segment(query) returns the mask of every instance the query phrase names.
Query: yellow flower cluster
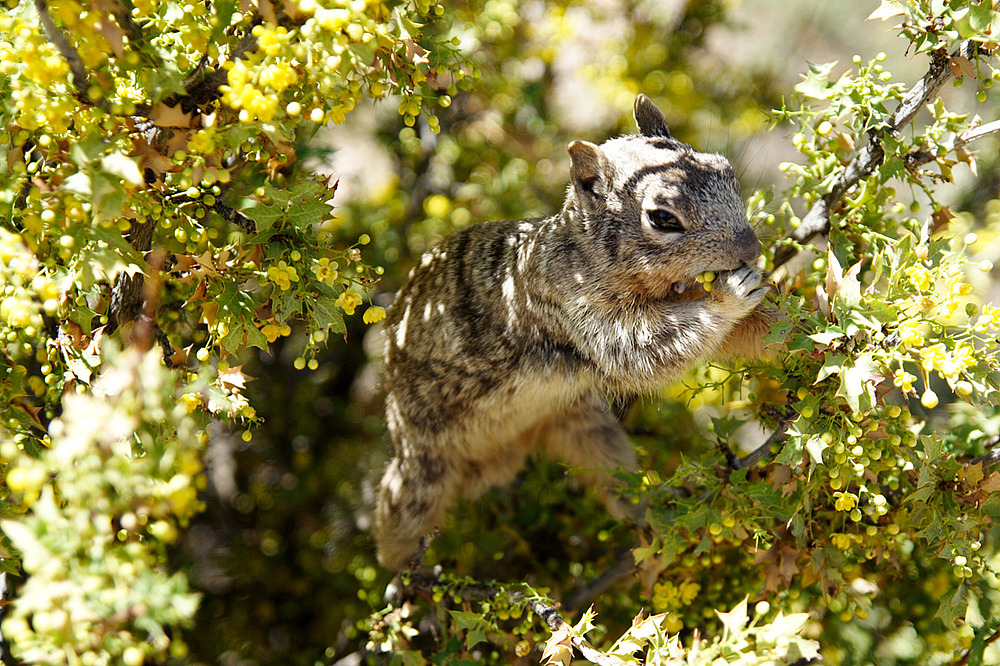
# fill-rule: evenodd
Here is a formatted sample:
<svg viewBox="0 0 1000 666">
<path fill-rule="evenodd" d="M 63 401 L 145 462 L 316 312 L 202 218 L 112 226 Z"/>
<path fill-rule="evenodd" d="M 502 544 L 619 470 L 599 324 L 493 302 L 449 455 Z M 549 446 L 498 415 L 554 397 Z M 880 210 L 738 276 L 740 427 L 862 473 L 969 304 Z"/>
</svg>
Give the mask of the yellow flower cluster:
<svg viewBox="0 0 1000 666">
<path fill-rule="evenodd" d="M 972 329 L 978 333 L 984 333 L 991 329 L 994 330 L 1000 329 L 1000 308 L 990 304 L 985 304 Z"/>
<path fill-rule="evenodd" d="M 925 341 L 922 333 L 923 329 L 923 325 L 920 321 L 909 319 L 900 323 L 897 330 L 901 340 L 904 345 L 910 347 L 918 347 L 924 344 Z"/>
<path fill-rule="evenodd" d="M 908 372 L 907 372 L 901 368 L 894 372 L 893 379 L 894 386 L 900 387 L 903 391 L 908 393 L 913 391 L 913 387 L 912 382 L 916 380 L 916 377 Z"/>
<path fill-rule="evenodd" d="M 276 59 L 281 55 L 291 36 L 284 27 L 263 25 L 254 26 L 252 33 L 257 39 L 258 49 L 255 56 L 227 63 L 227 84 L 220 87 L 223 103 L 240 112 L 240 120 L 244 122 L 262 121 L 267 122 L 273 120 L 279 108 L 279 94 L 298 81 L 298 73 L 290 63 Z"/>
<path fill-rule="evenodd" d="M 198 131 L 188 140 L 188 150 L 193 153 L 208 154 L 214 153 L 215 149 L 214 129 L 206 128 Z"/>
<path fill-rule="evenodd" d="M 942 342 L 920 349 L 921 366 L 927 371 L 934 370 L 944 377 L 954 379 L 963 371 L 975 365 L 977 361 L 972 347 L 966 343 L 959 343 L 953 351 L 948 351 Z"/>
<path fill-rule="evenodd" d="M 842 550 L 846 550 L 850 547 L 853 540 L 852 535 L 841 533 L 833 533 L 831 536 L 831 540 L 836 547 Z"/>
<path fill-rule="evenodd" d="M 658 612 L 673 610 L 679 610 L 691 604 L 697 597 L 701 590 L 701 585 L 692 581 L 683 581 L 676 585 L 670 581 L 662 581 L 653 586 L 653 608 Z"/>
<path fill-rule="evenodd" d="M 267 279 L 279 286 L 283 290 L 289 290 L 292 282 L 297 282 L 299 279 L 296 268 L 288 265 L 285 261 L 280 261 L 277 266 L 270 267 L 267 272 Z"/>
<path fill-rule="evenodd" d="M 33 130 L 44 127 L 50 134 L 60 134 L 66 131 L 73 118 L 78 104 L 72 96 L 69 81 L 69 66 L 56 50 L 39 31 L 38 27 L 11 16 L 0 16 L 0 74 L 10 82 L 11 96 L 18 111 L 17 123 L 22 129 Z"/>
<path fill-rule="evenodd" d="M 269 343 L 273 343 L 280 337 L 286 336 L 290 335 L 291 331 L 290 325 L 286 323 L 276 324 L 272 322 L 268 322 L 260 329 Z"/>
<path fill-rule="evenodd" d="M 51 315 L 59 308 L 59 292 L 53 281 L 48 276 L 38 272 L 38 264 L 34 256 L 23 243 L 19 235 L 0 229 L 0 286 L 0 321 L 13 329 L 22 329 L 30 336 L 43 327 L 42 309 Z"/>
<path fill-rule="evenodd" d="M 267 24 L 258 24 L 252 29 L 251 34 L 257 39 L 258 49 L 266 55 L 271 56 L 278 55 L 291 36 L 283 26 L 274 26 Z"/>
</svg>

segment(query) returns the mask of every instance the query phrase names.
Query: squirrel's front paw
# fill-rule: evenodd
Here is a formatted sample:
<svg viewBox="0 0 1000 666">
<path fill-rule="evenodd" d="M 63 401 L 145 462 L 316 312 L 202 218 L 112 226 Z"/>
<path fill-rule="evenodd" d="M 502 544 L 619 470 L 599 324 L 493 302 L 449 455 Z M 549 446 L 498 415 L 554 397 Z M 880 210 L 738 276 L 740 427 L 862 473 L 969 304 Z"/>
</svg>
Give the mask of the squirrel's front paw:
<svg viewBox="0 0 1000 666">
<path fill-rule="evenodd" d="M 767 288 L 761 286 L 763 274 L 761 270 L 752 266 L 744 265 L 734 270 L 722 272 L 717 278 L 712 293 L 712 299 L 727 309 L 731 309 L 735 316 L 741 316 L 753 310 L 763 299 L 767 292 Z"/>
</svg>

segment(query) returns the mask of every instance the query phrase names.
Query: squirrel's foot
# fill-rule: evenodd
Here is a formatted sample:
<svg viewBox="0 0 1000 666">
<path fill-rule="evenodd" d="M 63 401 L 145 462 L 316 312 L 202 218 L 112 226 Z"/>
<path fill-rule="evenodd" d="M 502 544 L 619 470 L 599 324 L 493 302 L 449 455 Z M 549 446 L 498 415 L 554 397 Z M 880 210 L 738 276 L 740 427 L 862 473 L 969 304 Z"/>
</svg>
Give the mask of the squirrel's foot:
<svg viewBox="0 0 1000 666">
<path fill-rule="evenodd" d="M 763 273 L 760 269 L 749 265 L 744 265 L 736 269 L 720 273 L 717 278 L 711 295 L 713 300 L 726 309 L 731 311 L 735 317 L 743 317 L 754 309 L 764 298 L 767 292 L 767 287 L 761 285 Z"/>
</svg>

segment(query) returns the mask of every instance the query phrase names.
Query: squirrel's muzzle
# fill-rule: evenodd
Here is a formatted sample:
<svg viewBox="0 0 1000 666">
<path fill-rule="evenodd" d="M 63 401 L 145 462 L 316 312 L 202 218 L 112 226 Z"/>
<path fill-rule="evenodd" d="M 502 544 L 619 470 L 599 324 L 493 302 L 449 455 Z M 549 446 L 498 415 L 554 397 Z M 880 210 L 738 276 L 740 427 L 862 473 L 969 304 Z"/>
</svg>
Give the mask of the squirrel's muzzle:
<svg viewBox="0 0 1000 666">
<path fill-rule="evenodd" d="M 761 244 L 754 231 L 748 227 L 738 231 L 734 239 L 734 253 L 743 264 L 753 264 L 759 256 L 761 251 Z"/>
</svg>

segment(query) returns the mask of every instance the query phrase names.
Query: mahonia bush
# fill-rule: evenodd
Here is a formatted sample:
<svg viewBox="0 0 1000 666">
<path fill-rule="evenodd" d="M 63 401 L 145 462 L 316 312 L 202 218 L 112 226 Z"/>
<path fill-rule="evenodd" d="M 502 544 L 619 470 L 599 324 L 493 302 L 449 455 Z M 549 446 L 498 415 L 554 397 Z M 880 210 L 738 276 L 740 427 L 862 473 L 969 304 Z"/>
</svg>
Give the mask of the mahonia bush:
<svg viewBox="0 0 1000 666">
<path fill-rule="evenodd" d="M 348 236 L 339 230 L 331 203 L 337 182 L 303 175 L 308 142 L 323 125 L 342 122 L 363 98 L 400 97 L 403 122 L 439 125 L 434 113 L 476 73 L 444 30 L 430 29 L 444 9 L 428 1 L 198 2 L 7 0 L 0 18 L 0 328 L 0 410 L 3 414 L 0 571 L 25 574 L 1 629 L 15 657 L 31 663 L 134 664 L 186 654 L 178 629 L 192 619 L 198 603 L 183 574 L 167 570 L 166 548 L 200 508 L 202 444 L 210 417 L 240 424 L 256 421 L 238 361 L 250 347 L 265 350 L 282 336 L 295 339 L 297 368 L 316 368 L 315 352 L 333 336 L 347 334 L 345 319 L 363 306 L 363 323 L 375 324 L 386 312 L 370 302 L 370 287 L 384 271 L 363 256 L 369 235 Z"/>
</svg>

